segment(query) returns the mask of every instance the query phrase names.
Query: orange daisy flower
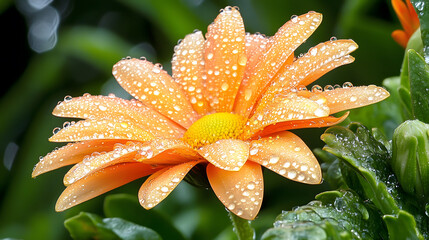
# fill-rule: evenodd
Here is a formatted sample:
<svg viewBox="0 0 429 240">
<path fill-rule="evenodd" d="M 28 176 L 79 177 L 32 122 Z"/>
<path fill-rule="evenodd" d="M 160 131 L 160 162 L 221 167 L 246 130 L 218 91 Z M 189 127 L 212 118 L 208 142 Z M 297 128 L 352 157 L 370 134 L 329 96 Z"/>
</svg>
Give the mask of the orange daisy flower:
<svg viewBox="0 0 429 240">
<path fill-rule="evenodd" d="M 418 16 L 413 6 L 409 0 L 405 0 L 405 2 L 402 0 L 391 0 L 392 6 L 398 17 L 403 28 L 403 30 L 396 30 L 392 32 L 392 38 L 400 45 L 404 48 L 406 48 L 409 39 L 420 26 Z"/>
<path fill-rule="evenodd" d="M 113 74 L 121 86 L 137 99 L 125 100 L 113 96 L 94 96 L 86 95 L 76 98 L 67 97 L 52 111 L 55 116 L 85 119 L 55 130 L 50 142 L 73 142 L 48 154 L 34 168 L 33 177 L 48 171 L 68 165 L 75 164 L 63 179 L 67 187 L 57 201 L 56 210 L 62 211 L 136 179 L 150 175 L 140 188 L 138 195 L 141 205 L 147 209 L 154 207 L 166 197 L 195 165 L 204 163 L 210 185 L 219 199 L 230 211 L 245 219 L 254 219 L 260 209 L 263 197 L 263 179 L 261 165 L 291 180 L 309 184 L 319 184 L 322 178 L 320 167 L 312 152 L 298 136 L 286 130 L 302 128 L 331 126 L 344 120 L 348 113 L 339 118 L 330 115 L 341 111 L 366 105 L 380 101 L 390 95 L 384 88 L 373 86 L 354 87 L 347 83 L 340 88 L 329 86 L 324 91 L 317 84 L 310 92 L 304 87 L 336 67 L 353 62 L 354 58 L 348 55 L 358 47 L 352 40 L 334 40 L 321 43 L 298 58 L 294 59 L 294 52 L 315 30 L 322 20 L 322 15 L 315 12 L 293 17 L 271 37 L 245 33 L 243 21 L 237 8 L 225 7 L 209 27 L 205 39 L 200 30 L 188 35 L 176 46 L 172 64 L 172 77 L 158 64 L 153 64 L 143 58 L 137 59 L 125 58 L 113 66 Z"/>
</svg>

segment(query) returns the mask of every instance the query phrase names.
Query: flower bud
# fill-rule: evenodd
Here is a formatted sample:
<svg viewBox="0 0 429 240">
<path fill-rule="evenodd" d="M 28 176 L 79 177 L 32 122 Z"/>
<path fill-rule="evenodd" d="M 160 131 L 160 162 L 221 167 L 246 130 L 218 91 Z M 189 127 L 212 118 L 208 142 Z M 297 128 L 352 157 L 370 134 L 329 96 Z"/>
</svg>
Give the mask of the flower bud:
<svg viewBox="0 0 429 240">
<path fill-rule="evenodd" d="M 421 200 L 427 200 L 429 195 L 429 141 L 428 137 L 429 131 L 429 125 L 417 120 L 408 120 L 396 128 L 393 137 L 393 154 L 391 164 L 393 170 L 404 191 L 415 196 Z"/>
</svg>

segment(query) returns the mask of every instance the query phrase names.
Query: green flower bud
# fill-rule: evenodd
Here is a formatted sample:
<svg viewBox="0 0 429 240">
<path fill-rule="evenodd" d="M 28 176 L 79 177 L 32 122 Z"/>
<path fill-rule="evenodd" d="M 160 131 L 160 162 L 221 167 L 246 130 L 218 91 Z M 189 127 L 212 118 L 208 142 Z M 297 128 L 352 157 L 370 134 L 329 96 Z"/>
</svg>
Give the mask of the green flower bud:
<svg viewBox="0 0 429 240">
<path fill-rule="evenodd" d="M 429 125 L 417 120 L 408 120 L 396 128 L 393 137 L 393 154 L 391 164 L 393 170 L 404 191 L 415 196 L 420 200 L 427 201 L 429 194 L 429 141 L 428 137 L 429 131 Z"/>
</svg>

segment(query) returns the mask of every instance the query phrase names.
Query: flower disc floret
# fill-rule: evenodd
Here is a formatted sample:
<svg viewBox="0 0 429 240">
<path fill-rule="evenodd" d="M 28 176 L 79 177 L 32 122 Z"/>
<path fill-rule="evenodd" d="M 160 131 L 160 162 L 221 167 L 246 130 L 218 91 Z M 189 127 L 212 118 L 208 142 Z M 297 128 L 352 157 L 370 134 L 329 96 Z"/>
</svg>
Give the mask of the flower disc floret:
<svg viewBox="0 0 429 240">
<path fill-rule="evenodd" d="M 235 114 L 223 112 L 221 113 L 216 113 L 204 116 L 192 124 L 190 128 L 186 131 L 184 135 L 183 140 L 189 144 L 194 148 L 199 148 L 205 145 L 210 144 L 222 139 L 235 139 L 239 137 L 243 131 L 245 120 L 242 116 Z"/>
</svg>

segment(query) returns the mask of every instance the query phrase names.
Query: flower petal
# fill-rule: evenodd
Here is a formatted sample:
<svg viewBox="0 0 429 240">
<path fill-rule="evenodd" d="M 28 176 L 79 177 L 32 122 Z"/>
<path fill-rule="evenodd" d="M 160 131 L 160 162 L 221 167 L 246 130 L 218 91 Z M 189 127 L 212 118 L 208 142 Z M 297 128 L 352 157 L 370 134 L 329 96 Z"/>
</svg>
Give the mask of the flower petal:
<svg viewBox="0 0 429 240">
<path fill-rule="evenodd" d="M 317 96 L 322 96 L 326 98 L 326 103 L 330 110 L 330 115 L 341 111 L 360 107 L 372 104 L 381 101 L 385 99 L 390 95 L 388 91 L 381 87 L 378 87 L 374 85 L 368 85 L 370 86 L 365 86 L 345 88 L 338 88 L 330 91 L 326 91 L 319 93 L 314 94 Z"/>
<path fill-rule="evenodd" d="M 231 7 L 226 7 L 217 17 L 212 24 L 208 27 L 208 31 L 206 35 L 205 56 L 205 67 L 207 71 L 206 90 L 207 98 L 212 108 L 219 112 L 231 112 L 244 72 L 247 60 L 245 52 L 245 33 L 243 21 L 238 10 Z"/>
<path fill-rule="evenodd" d="M 409 38 L 407 34 L 402 30 L 396 30 L 392 32 L 392 37 L 398 44 L 404 48 L 406 48 L 406 47 L 408 43 Z"/>
<path fill-rule="evenodd" d="M 338 40 L 334 41 L 330 41 L 318 44 L 318 45 L 312 48 L 304 55 L 295 61 L 288 67 L 274 78 L 272 83 L 264 94 L 263 97 L 259 103 L 257 109 L 259 110 L 265 107 L 277 94 L 290 91 L 291 89 L 300 85 L 306 86 L 314 81 L 323 74 L 341 65 L 352 62 L 353 58 L 342 59 L 342 57 L 346 56 L 358 47 L 354 41 L 350 40 Z M 341 61 L 334 61 L 338 59 Z"/>
<path fill-rule="evenodd" d="M 160 168 L 154 168 L 149 165 L 141 163 L 124 163 L 115 165 L 105 168 L 93 173 L 71 185 L 66 188 L 58 199 L 55 207 L 56 211 L 63 211 L 74 206 L 114 189 L 139 178 L 149 175 L 157 171 Z"/>
<path fill-rule="evenodd" d="M 164 168 L 153 174 L 144 182 L 139 191 L 138 196 L 140 204 L 146 209 L 150 209 L 155 206 L 169 195 L 174 189 L 181 181 L 192 168 L 202 161 L 192 161 L 190 162 L 182 163 L 182 164 Z"/>
<path fill-rule="evenodd" d="M 144 105 L 140 101 L 123 99 L 112 96 L 95 96 L 83 95 L 85 96 L 70 99 L 66 99 L 56 106 L 53 112 L 54 115 L 62 117 L 69 117 L 89 119 L 119 119 L 133 123 L 156 136 L 168 136 L 181 137 L 185 130 L 169 119 L 155 111 Z"/>
<path fill-rule="evenodd" d="M 80 121 L 74 124 L 71 124 L 55 133 L 49 140 L 53 142 L 69 142 L 89 140 L 102 139 L 119 139 L 128 140 L 147 141 L 155 137 L 150 133 L 141 129 L 134 124 L 116 119 L 111 119 L 109 120 L 88 120 Z"/>
<path fill-rule="evenodd" d="M 145 142 L 138 152 L 138 161 L 148 164 L 158 165 L 169 165 L 182 163 L 188 161 L 197 160 L 201 158 L 197 151 L 192 148 L 186 143 L 180 140 L 174 139 L 155 139 L 151 141 Z"/>
<path fill-rule="evenodd" d="M 32 175 L 33 178 L 43 173 L 65 166 L 74 164 L 80 162 L 85 156 L 89 155 L 94 152 L 98 152 L 111 151 L 118 142 L 122 142 L 125 143 L 125 141 L 116 140 L 112 141 L 106 140 L 93 140 L 91 141 L 86 141 L 74 143 L 70 143 L 58 149 L 51 152 L 44 157 L 38 162 L 33 170 Z"/>
<path fill-rule="evenodd" d="M 113 68 L 113 74 L 120 85 L 132 95 L 148 106 L 149 106 L 186 128 L 187 128 L 198 118 L 198 114 L 193 110 L 191 105 L 183 92 L 164 69 L 163 71 L 160 66 L 154 65 L 148 61 L 136 59 L 126 59 L 118 62 Z"/>
<path fill-rule="evenodd" d="M 244 219 L 253 220 L 257 215 L 261 207 L 263 196 L 263 177 L 260 165 L 250 161 L 248 161 L 240 170 L 235 172 L 222 170 L 209 163 L 207 169 L 207 176 L 211 186 L 216 195 L 229 211 Z"/>
<path fill-rule="evenodd" d="M 240 87 L 240 93 L 247 93 L 245 94 L 240 94 L 237 100 L 234 110 L 236 113 L 247 117 L 251 112 L 254 104 L 259 98 L 261 93 L 265 91 L 271 80 L 282 66 L 286 63 L 290 55 L 311 35 L 321 22 L 322 18 L 321 14 L 313 12 L 309 12 L 309 13 L 299 16 L 294 17 L 280 28 L 276 34 L 272 37 L 265 53 L 259 61 L 252 74 L 248 75 L 247 84 Z"/>
<path fill-rule="evenodd" d="M 394 9 L 403 28 L 409 37 L 410 36 L 414 33 L 414 30 L 416 29 L 413 28 L 412 23 L 412 19 L 410 13 L 410 12 L 406 4 L 401 0 L 392 0 L 391 2 Z M 410 10 L 414 10 L 412 9 L 414 8 L 410 9 Z"/>
<path fill-rule="evenodd" d="M 235 139 L 223 139 L 214 143 L 201 147 L 198 151 L 204 158 L 215 166 L 221 169 L 231 171 L 239 171 L 241 167 L 245 164 L 248 158 L 249 154 L 249 145 L 245 142 L 241 140 Z"/>
<path fill-rule="evenodd" d="M 204 38 L 201 31 L 198 31 L 187 35 L 175 48 L 175 52 L 172 61 L 172 75 L 174 79 L 181 87 L 186 94 L 194 110 L 201 115 L 207 114 L 211 109 L 207 101 L 203 96 L 203 89 L 204 91 L 203 80 L 205 78 L 204 57 Z"/>
<path fill-rule="evenodd" d="M 120 163 L 129 162 L 135 162 L 136 160 L 137 151 L 139 150 L 142 144 L 138 143 L 129 142 L 126 144 L 120 144 L 116 145 L 114 150 L 106 153 L 94 153 L 90 156 L 86 157 L 82 162 L 78 163 L 70 169 L 64 177 L 64 185 L 68 186 L 88 175 L 94 172 L 112 165 Z"/>
<path fill-rule="evenodd" d="M 319 184 L 322 179 L 322 173 L 318 162 L 312 152 L 300 138 L 294 134 L 288 131 L 271 135 L 251 142 L 250 155 L 249 160 L 257 163 L 291 180 L 308 184 Z"/>
<path fill-rule="evenodd" d="M 340 123 L 345 120 L 348 116 L 350 112 L 346 112 L 344 115 L 338 118 L 331 116 L 325 117 L 306 120 L 299 120 L 282 122 L 265 127 L 265 128 L 249 137 L 255 138 L 258 137 L 265 136 L 287 130 L 307 128 L 326 127 L 335 125 Z"/>
<path fill-rule="evenodd" d="M 267 46 L 269 42 L 269 38 L 268 38 L 261 34 L 246 34 L 245 38 L 246 42 L 245 46 L 246 46 L 245 50 L 247 59 L 245 74 L 254 71 L 254 68 L 262 57 L 263 57 L 264 52 L 267 50 Z"/>
<path fill-rule="evenodd" d="M 274 99 L 271 104 L 268 105 L 263 109 L 257 112 L 247 121 L 244 132 L 244 136 L 250 136 L 268 126 L 274 124 L 281 122 L 298 120 L 311 119 L 325 117 L 329 116 L 329 108 L 325 105 L 323 103 L 299 96 L 295 93 L 290 93 L 284 96 L 279 96 Z"/>
</svg>

